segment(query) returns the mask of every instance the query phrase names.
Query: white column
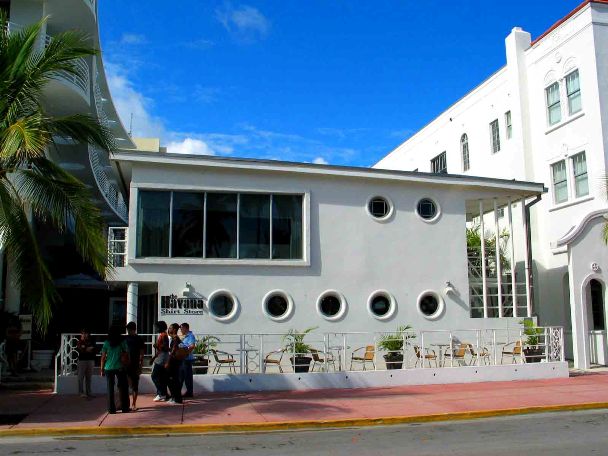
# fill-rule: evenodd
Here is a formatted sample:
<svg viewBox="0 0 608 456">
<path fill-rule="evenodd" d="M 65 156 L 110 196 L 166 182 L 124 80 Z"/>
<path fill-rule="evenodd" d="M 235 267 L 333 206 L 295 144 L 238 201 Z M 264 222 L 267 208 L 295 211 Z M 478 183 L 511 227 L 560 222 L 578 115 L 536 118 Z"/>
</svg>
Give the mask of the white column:
<svg viewBox="0 0 608 456">
<path fill-rule="evenodd" d="M 138 302 L 138 283 L 134 282 L 129 282 L 127 290 L 127 323 L 132 321 L 137 322 Z"/>
<path fill-rule="evenodd" d="M 525 272 L 526 294 L 527 313 L 527 317 L 532 317 L 532 305 L 530 289 L 530 285 L 531 267 L 529 259 L 530 255 L 530 240 L 528 236 L 529 230 L 529 222 L 526 215 L 526 206 L 525 199 L 521 199 L 522 211 L 522 218 L 524 229 L 525 255 Z"/>
<path fill-rule="evenodd" d="M 483 200 L 480 200 L 479 204 L 480 216 L 480 229 L 481 249 L 482 271 L 483 302 L 483 310 L 484 318 L 488 318 L 488 307 L 487 284 L 486 262 L 485 249 L 485 236 L 484 219 Z"/>
<path fill-rule="evenodd" d="M 513 317 L 517 317 L 517 286 L 515 270 L 515 253 L 514 238 L 512 218 L 512 203 L 511 198 L 509 198 L 508 205 L 508 220 L 510 240 L 510 251 L 511 263 L 512 295 L 513 313 Z"/>
<path fill-rule="evenodd" d="M 495 253 L 497 284 L 497 298 L 498 302 L 499 318 L 503 318 L 502 286 L 502 269 L 500 253 L 500 231 L 498 215 L 497 201 L 494 197 L 493 206 L 494 212 L 495 234 Z"/>
<path fill-rule="evenodd" d="M 578 369 L 590 369 L 590 346 L 587 310 L 586 305 L 586 292 L 587 284 L 581 291 L 575 285 L 575 276 L 572 265 L 571 250 L 568 254 L 569 258 L 568 273 L 569 271 L 570 303 L 572 331 L 574 367 Z"/>
</svg>

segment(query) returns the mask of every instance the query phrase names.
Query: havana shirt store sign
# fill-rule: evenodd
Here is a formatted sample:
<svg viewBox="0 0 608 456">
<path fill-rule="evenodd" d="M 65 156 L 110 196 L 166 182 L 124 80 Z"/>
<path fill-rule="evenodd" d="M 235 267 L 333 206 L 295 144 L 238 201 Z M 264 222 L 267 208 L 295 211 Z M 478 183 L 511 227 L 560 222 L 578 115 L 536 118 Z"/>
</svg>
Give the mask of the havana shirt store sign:
<svg viewBox="0 0 608 456">
<path fill-rule="evenodd" d="M 205 300 L 201 298 L 195 298 L 179 297 L 173 294 L 168 296 L 161 296 L 160 311 L 160 315 L 203 315 L 204 311 L 204 304 Z"/>
</svg>

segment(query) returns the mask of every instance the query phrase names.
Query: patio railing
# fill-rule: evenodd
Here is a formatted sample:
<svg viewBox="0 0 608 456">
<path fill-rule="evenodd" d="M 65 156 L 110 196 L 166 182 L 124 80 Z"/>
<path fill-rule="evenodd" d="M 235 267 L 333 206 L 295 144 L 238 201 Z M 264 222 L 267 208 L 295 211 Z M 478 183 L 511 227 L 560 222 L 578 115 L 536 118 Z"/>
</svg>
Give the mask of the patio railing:
<svg viewBox="0 0 608 456">
<path fill-rule="evenodd" d="M 532 335 L 530 328 L 496 329 L 440 330 L 411 331 L 399 334 L 375 332 L 308 333 L 304 341 L 312 350 L 297 354 L 294 347 L 286 348 L 285 334 L 213 334 L 217 339 L 210 348 L 217 353 L 195 354 L 195 372 L 200 372 L 202 360 L 206 360 L 210 374 L 216 373 L 249 374 L 270 374 L 302 371 L 321 372 L 429 368 L 448 368 L 462 366 L 483 366 L 564 361 L 564 333 L 562 327 L 537 327 Z M 76 349 L 79 334 L 62 334 L 60 349 L 56 357 L 56 375 L 75 375 L 78 357 Z M 145 357 L 149 360 L 153 353 L 154 334 L 139 334 L 145 340 Z M 100 353 L 105 335 L 94 335 Z"/>
</svg>

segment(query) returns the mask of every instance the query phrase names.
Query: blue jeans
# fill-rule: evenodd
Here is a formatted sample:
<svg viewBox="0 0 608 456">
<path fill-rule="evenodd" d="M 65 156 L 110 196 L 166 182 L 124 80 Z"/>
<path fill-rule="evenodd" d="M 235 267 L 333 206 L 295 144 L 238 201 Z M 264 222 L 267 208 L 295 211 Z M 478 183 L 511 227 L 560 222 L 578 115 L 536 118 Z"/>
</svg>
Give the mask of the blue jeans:
<svg viewBox="0 0 608 456">
<path fill-rule="evenodd" d="M 156 388 L 156 394 L 159 396 L 168 397 L 167 387 L 168 385 L 168 374 L 166 370 L 163 365 L 154 363 L 151 378 Z"/>
<path fill-rule="evenodd" d="M 186 385 L 186 395 L 193 396 L 193 370 L 192 366 L 194 361 L 186 359 L 182 361 L 180 371 L 180 388 L 183 387 L 184 382 Z"/>
</svg>

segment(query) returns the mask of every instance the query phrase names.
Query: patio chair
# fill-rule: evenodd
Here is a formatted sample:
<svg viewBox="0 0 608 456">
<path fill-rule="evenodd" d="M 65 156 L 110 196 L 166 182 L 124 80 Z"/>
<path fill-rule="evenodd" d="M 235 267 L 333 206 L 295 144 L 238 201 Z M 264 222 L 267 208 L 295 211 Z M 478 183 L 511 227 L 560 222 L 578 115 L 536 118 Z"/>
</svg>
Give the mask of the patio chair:
<svg viewBox="0 0 608 456">
<path fill-rule="evenodd" d="M 479 352 L 476 352 L 474 345 L 468 343 L 468 349 L 470 352 L 472 357 L 471 364 L 473 364 L 473 360 L 477 360 L 478 364 L 480 359 L 482 359 L 484 364 L 490 365 L 490 351 L 485 347 L 479 347 Z"/>
<path fill-rule="evenodd" d="M 236 361 L 233 356 L 229 353 L 212 349 L 211 350 L 211 354 L 212 352 L 215 362 L 214 369 L 212 373 L 214 374 L 219 373 L 220 369 L 224 366 L 228 367 L 229 371 L 236 374 Z"/>
<path fill-rule="evenodd" d="M 511 363 L 516 363 L 516 357 L 520 358 L 521 363 L 525 363 L 523 356 L 522 345 L 520 340 L 504 344 L 501 355 L 501 363 L 502 365 L 505 355 L 513 357 Z"/>
<path fill-rule="evenodd" d="M 278 367 L 280 373 L 284 373 L 281 364 L 283 355 L 284 355 L 286 349 L 280 349 L 272 351 L 266 355 L 263 362 L 264 364 L 264 372 L 270 366 L 274 365 Z M 278 358 L 275 357 L 278 356 Z"/>
<path fill-rule="evenodd" d="M 313 372 L 316 365 L 320 364 L 321 366 L 327 364 L 328 367 L 331 363 L 332 364 L 335 372 L 336 368 L 335 360 L 334 356 L 330 353 L 319 352 L 318 350 L 310 348 L 310 352 L 313 360 L 312 366 L 310 371 Z M 319 353 L 323 353 L 325 357 L 324 358 L 320 358 Z"/>
<path fill-rule="evenodd" d="M 376 369 L 374 358 L 375 353 L 375 349 L 374 345 L 366 345 L 368 346 L 358 348 L 353 351 L 351 357 L 350 370 L 352 371 L 353 364 L 354 362 L 358 363 L 362 363 L 364 372 L 365 372 L 367 363 L 371 363 L 375 371 L 375 367 Z M 363 356 L 355 355 L 362 350 L 364 350 Z"/>
<path fill-rule="evenodd" d="M 445 367 L 448 359 L 454 361 L 458 361 L 458 365 L 466 364 L 465 359 L 467 349 L 470 344 L 464 343 L 454 344 L 452 351 L 446 351 L 443 356 L 443 366 Z"/>
<path fill-rule="evenodd" d="M 414 350 L 416 355 L 416 359 L 415 368 L 419 361 L 424 368 L 424 360 L 427 360 L 430 368 L 432 359 L 435 363 L 436 367 L 438 367 L 437 356 L 434 350 L 430 349 L 426 349 L 426 353 L 423 355 L 418 346 L 414 345 Z"/>
</svg>

